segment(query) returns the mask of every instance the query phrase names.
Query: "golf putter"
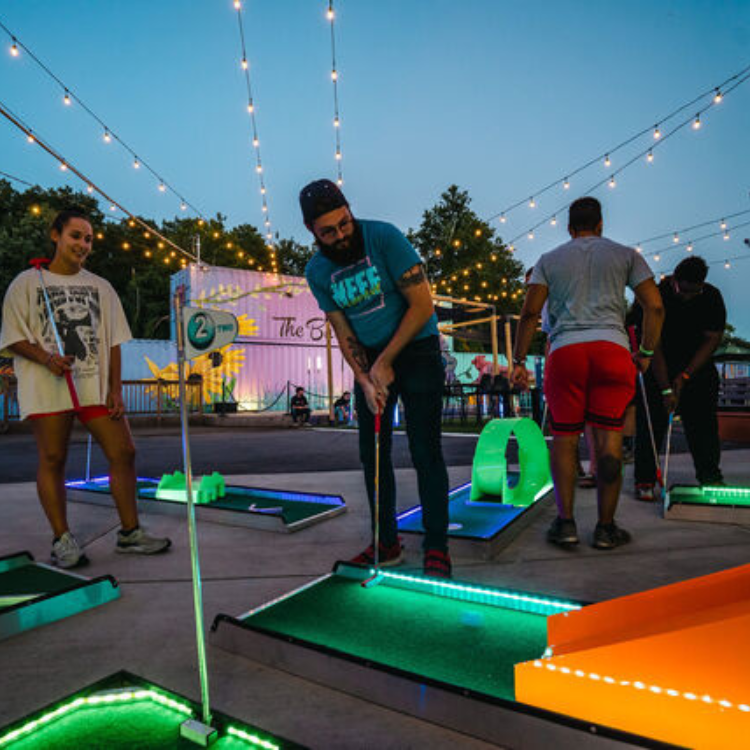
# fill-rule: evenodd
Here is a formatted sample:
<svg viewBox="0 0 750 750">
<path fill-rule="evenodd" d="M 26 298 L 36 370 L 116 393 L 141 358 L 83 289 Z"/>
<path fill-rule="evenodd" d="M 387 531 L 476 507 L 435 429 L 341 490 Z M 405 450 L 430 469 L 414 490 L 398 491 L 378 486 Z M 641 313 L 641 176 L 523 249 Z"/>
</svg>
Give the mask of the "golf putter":
<svg viewBox="0 0 750 750">
<path fill-rule="evenodd" d="M 380 520 L 379 516 L 380 496 L 379 480 L 380 468 L 379 463 L 380 451 L 381 412 L 379 408 L 375 416 L 374 424 L 375 444 L 375 463 L 374 488 L 374 574 L 360 584 L 366 588 L 376 585 L 381 581 L 383 577 L 380 571 L 379 547 L 380 537 Z"/>
</svg>

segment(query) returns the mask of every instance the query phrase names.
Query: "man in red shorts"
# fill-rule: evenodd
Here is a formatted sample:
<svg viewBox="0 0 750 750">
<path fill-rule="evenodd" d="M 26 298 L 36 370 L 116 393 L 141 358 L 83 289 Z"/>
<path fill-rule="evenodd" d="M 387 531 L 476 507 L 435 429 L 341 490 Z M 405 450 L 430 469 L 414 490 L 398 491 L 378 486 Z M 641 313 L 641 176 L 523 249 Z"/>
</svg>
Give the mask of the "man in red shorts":
<svg viewBox="0 0 750 750">
<path fill-rule="evenodd" d="M 544 385 L 553 436 L 551 465 L 559 514 L 548 531 L 548 541 L 567 547 L 579 541 L 573 514 L 579 436 L 588 422 L 594 429 L 599 519 L 592 540 L 596 549 L 611 549 L 628 542 L 631 536 L 614 522 L 622 478 L 622 432 L 625 410 L 634 394 L 635 370 L 647 371 L 660 334 L 664 313 L 659 293 L 648 265 L 635 250 L 602 237 L 603 224 L 600 204 L 595 198 L 583 197 L 570 204 L 568 228 L 572 240 L 543 255 L 535 265 L 520 318 L 514 354 L 513 384 L 524 387 L 529 383 L 524 361 L 542 309 L 547 302 L 550 349 Z M 643 336 L 639 351 L 631 356 L 625 325 L 625 287 L 631 288 L 644 311 Z"/>
</svg>

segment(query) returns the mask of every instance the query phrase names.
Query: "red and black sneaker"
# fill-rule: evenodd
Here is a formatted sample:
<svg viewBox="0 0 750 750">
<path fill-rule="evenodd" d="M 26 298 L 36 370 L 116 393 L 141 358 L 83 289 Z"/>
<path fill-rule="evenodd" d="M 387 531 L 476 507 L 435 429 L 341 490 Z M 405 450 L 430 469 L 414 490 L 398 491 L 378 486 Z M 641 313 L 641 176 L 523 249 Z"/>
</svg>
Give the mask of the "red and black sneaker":
<svg viewBox="0 0 750 750">
<path fill-rule="evenodd" d="M 636 483 L 635 488 L 635 499 L 644 502 L 653 502 L 657 500 L 657 491 L 654 483 Z"/>
<path fill-rule="evenodd" d="M 423 569 L 424 576 L 446 579 L 452 578 L 452 568 L 450 556 L 447 552 L 437 549 L 429 549 L 425 551 Z"/>
<path fill-rule="evenodd" d="M 392 545 L 387 546 L 382 543 L 379 544 L 379 565 L 382 567 L 390 567 L 398 565 L 403 561 L 403 548 L 399 539 Z M 357 565 L 370 566 L 374 565 L 374 545 L 370 545 L 369 547 L 351 560 L 350 562 Z"/>
</svg>

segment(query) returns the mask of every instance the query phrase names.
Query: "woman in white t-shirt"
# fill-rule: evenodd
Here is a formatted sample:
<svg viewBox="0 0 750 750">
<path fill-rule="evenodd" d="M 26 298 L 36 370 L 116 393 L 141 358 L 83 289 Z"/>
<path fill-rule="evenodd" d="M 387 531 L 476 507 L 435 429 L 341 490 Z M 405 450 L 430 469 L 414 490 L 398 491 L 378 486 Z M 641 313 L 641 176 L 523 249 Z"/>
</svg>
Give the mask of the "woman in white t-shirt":
<svg viewBox="0 0 750 750">
<path fill-rule="evenodd" d="M 135 449 L 125 413 L 122 393 L 120 344 L 132 338 L 119 298 L 110 284 L 82 267 L 92 248 L 93 230 L 86 213 L 72 207 L 56 216 L 50 232 L 55 254 L 46 271 L 30 269 L 18 275 L 9 286 L 4 299 L 0 349 L 14 358 L 21 417 L 31 421 L 39 456 L 37 483 L 39 498 L 54 535 L 51 560 L 60 567 L 70 568 L 87 562 L 86 556 L 70 532 L 66 515 L 65 465 L 74 418 L 78 417 L 101 447 L 109 463 L 111 491 L 123 526 L 117 536 L 117 552 L 148 554 L 165 551 L 171 540 L 154 538 L 140 528 L 136 506 Z M 59 356 L 39 274 L 43 277 L 55 323 L 66 356 Z M 76 410 L 64 373 L 70 372 L 81 407 Z"/>
</svg>

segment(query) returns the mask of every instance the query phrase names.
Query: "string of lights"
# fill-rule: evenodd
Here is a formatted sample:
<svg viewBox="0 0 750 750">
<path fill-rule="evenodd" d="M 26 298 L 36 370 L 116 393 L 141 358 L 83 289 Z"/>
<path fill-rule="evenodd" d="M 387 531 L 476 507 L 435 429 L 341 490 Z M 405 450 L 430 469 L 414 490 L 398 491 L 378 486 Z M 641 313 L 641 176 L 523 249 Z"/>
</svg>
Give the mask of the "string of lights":
<svg viewBox="0 0 750 750">
<path fill-rule="evenodd" d="M 253 96 L 250 71 L 250 64 L 247 57 L 243 17 L 243 8 L 241 0 L 234 0 L 234 7 L 237 13 L 238 26 L 242 56 L 240 64 L 244 74 L 248 102 L 247 109 L 250 116 L 252 140 L 255 156 L 255 170 L 258 176 L 261 196 L 261 202 L 266 240 L 273 272 L 278 272 L 276 253 L 271 224 L 266 186 L 257 125 L 255 100 Z"/>
<path fill-rule="evenodd" d="M 14 181 L 29 187 L 33 187 L 32 183 L 0 170 L 0 175 L 12 181 Z"/>
<path fill-rule="evenodd" d="M 13 112 L 0 100 L 0 115 L 4 116 L 10 123 L 25 133 L 28 142 L 39 146 L 57 161 L 62 171 L 69 171 L 85 183 L 87 192 L 91 194 L 96 193 L 109 203 L 110 213 L 119 210 L 129 218 L 136 225 L 140 225 L 146 231 L 153 234 L 176 251 L 192 260 L 196 260 L 194 255 L 167 238 L 134 214 L 113 198 L 99 186 L 87 177 L 77 168 L 37 134 L 17 115 Z"/>
<path fill-rule="evenodd" d="M 727 223 L 723 221 L 720 231 L 714 232 L 682 242 L 679 240 L 673 244 L 652 252 L 648 254 L 648 257 L 652 257 L 656 263 L 661 260 L 661 254 L 681 247 L 685 248 L 686 252 L 691 253 L 696 243 L 722 235 L 723 241 L 729 241 L 731 238 L 731 232 L 750 225 L 750 221 L 744 222 L 729 228 Z"/>
<path fill-rule="evenodd" d="M 723 269 L 730 270 L 732 267 L 732 262 L 750 259 L 750 253 L 744 253 L 739 255 L 711 261 L 706 261 L 708 266 L 723 265 Z M 662 272 L 660 274 L 660 280 L 663 280 L 674 272 L 676 266 L 668 271 Z"/>
<path fill-rule="evenodd" d="M 335 34 L 335 19 L 336 15 L 333 6 L 333 0 L 328 0 L 328 6 L 327 15 L 330 25 L 331 51 L 332 63 L 331 76 L 333 88 L 334 114 L 333 124 L 335 133 L 335 143 L 336 147 L 335 156 L 337 171 L 337 185 L 343 186 L 342 165 L 342 157 L 340 133 L 340 129 L 341 125 L 339 107 L 338 87 L 339 73 L 337 64 Z"/>
<path fill-rule="evenodd" d="M 716 85 L 711 87 L 666 115 L 656 120 L 656 124 L 642 129 L 625 140 L 590 159 L 581 165 L 567 172 L 564 176 L 560 177 L 531 193 L 530 197 L 518 200 L 501 211 L 491 216 L 487 221 L 499 219 L 500 223 L 505 223 L 509 213 L 525 204 L 532 208 L 536 208 L 538 198 L 554 188 L 561 185 L 564 190 L 570 190 L 570 179 L 574 177 L 595 164 L 601 163 L 608 169 L 612 163 L 611 156 L 647 134 L 652 132 L 655 140 L 661 139 L 661 127 L 688 108 L 692 109 L 694 105 L 711 95 L 713 105 L 720 103 L 728 92 L 728 87 L 732 90 L 749 77 L 750 65 Z"/>
<path fill-rule="evenodd" d="M 72 88 L 65 83 L 25 44 L 0 20 L 0 28 L 11 38 L 10 55 L 15 58 L 20 57 L 22 51 L 59 86 L 63 93 L 63 104 L 70 107 L 74 102 L 102 128 L 102 140 L 107 144 L 116 141 L 132 158 L 132 165 L 134 169 L 145 169 L 156 179 L 158 191 L 164 194 L 168 191 L 180 200 L 180 210 L 185 211 L 189 208 L 201 218 L 205 218 L 200 210 L 184 198 L 182 193 L 164 178 L 145 160 L 138 156 L 136 151 L 79 97 Z"/>
<path fill-rule="evenodd" d="M 727 227 L 727 220 L 750 213 L 750 209 L 746 209 L 735 213 L 729 214 L 688 227 L 671 231 L 640 240 L 634 244 L 637 249 L 642 249 L 643 245 L 669 237 L 671 237 L 675 244 L 679 243 L 680 236 L 700 228 L 719 223 L 720 229 L 725 230 Z"/>
</svg>

